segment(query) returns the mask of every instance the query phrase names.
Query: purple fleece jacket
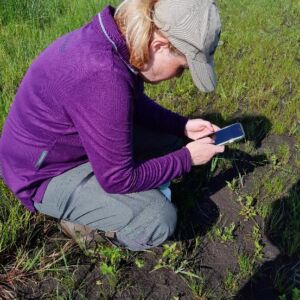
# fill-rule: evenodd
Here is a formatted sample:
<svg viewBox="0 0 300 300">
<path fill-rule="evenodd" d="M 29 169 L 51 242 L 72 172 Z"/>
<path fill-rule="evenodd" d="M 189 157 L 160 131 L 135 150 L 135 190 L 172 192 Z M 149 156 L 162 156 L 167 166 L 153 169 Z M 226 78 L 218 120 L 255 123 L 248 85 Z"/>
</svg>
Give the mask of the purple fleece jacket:
<svg viewBox="0 0 300 300">
<path fill-rule="evenodd" d="M 191 169 L 191 158 L 189 150 L 185 147 L 164 156 L 144 161 L 134 161 L 132 150 L 133 121 L 146 127 L 157 130 L 163 130 L 170 133 L 183 136 L 187 119 L 160 106 L 143 93 L 144 85 L 142 78 L 130 68 L 128 61 L 129 55 L 125 40 L 119 31 L 113 18 L 114 8 L 108 5 L 88 24 L 61 37 L 44 50 L 32 63 L 21 83 L 5 123 L 0 141 L 0 166 L 3 179 L 16 196 L 30 211 L 35 212 L 33 201 L 40 202 L 50 180 L 54 177 L 89 160 L 96 178 L 104 190 L 109 193 L 132 193 L 155 188 Z"/>
</svg>

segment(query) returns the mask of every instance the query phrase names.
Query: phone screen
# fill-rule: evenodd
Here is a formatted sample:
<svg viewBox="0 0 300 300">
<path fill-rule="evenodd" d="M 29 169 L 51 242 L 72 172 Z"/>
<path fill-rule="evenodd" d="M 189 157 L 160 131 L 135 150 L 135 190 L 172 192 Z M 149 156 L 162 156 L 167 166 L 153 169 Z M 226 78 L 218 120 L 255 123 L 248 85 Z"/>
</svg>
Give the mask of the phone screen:
<svg viewBox="0 0 300 300">
<path fill-rule="evenodd" d="M 235 123 L 219 130 L 220 131 L 215 132 L 213 136 L 216 145 L 222 145 L 236 141 L 241 139 L 245 137 L 245 134 L 242 125 L 239 123 Z"/>
</svg>

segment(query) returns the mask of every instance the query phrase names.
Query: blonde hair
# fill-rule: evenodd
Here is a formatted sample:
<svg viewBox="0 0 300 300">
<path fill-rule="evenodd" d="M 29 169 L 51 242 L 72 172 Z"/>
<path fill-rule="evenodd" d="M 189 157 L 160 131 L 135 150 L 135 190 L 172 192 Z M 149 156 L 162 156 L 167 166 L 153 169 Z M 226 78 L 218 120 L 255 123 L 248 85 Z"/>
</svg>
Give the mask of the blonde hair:
<svg viewBox="0 0 300 300">
<path fill-rule="evenodd" d="M 136 69 L 141 69 L 144 64 L 148 62 L 149 58 L 149 46 L 152 40 L 154 32 L 155 32 L 164 37 L 155 24 L 152 17 L 155 4 L 160 0 L 124 0 L 117 8 L 115 12 L 114 18 L 119 29 L 125 38 L 129 53 L 130 56 L 129 61 Z M 176 49 L 170 43 L 169 45 L 171 50 L 180 54 L 182 54 Z"/>
</svg>

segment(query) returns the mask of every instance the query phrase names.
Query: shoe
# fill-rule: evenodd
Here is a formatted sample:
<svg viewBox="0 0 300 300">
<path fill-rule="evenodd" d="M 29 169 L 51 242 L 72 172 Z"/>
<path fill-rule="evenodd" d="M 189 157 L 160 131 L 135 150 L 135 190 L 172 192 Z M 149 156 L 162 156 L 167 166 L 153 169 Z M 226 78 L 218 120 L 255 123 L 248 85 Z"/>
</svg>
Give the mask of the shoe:
<svg viewBox="0 0 300 300">
<path fill-rule="evenodd" d="M 78 243 L 80 247 L 89 248 L 95 246 L 95 244 L 108 241 L 111 245 L 115 246 L 117 245 L 113 241 L 115 237 L 115 232 L 106 232 L 96 229 L 90 227 L 86 225 L 79 224 L 64 220 L 60 220 L 60 226 L 61 230 L 64 234 Z"/>
</svg>

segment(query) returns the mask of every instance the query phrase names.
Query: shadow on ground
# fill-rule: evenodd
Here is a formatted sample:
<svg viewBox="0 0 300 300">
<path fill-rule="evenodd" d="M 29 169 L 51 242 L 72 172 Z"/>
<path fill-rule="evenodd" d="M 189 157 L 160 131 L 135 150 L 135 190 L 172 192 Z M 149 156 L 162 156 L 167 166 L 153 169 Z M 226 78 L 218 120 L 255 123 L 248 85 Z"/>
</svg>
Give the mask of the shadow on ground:
<svg viewBox="0 0 300 300">
<path fill-rule="evenodd" d="M 287 299 L 292 299 L 292 291 L 294 287 L 300 289 L 300 221 L 299 217 L 300 213 L 300 179 L 290 190 L 287 196 L 274 202 L 270 216 L 266 224 L 266 234 L 271 242 L 278 248 L 280 252 L 276 258 L 263 264 L 253 277 L 251 278 L 239 292 L 235 299 L 255 300 L 278 299 L 279 295 L 274 289 L 274 285 L 277 290 L 286 295 Z"/>
</svg>

